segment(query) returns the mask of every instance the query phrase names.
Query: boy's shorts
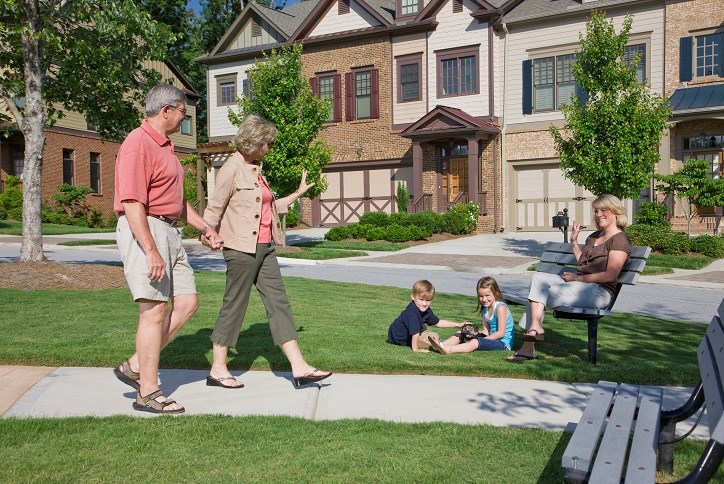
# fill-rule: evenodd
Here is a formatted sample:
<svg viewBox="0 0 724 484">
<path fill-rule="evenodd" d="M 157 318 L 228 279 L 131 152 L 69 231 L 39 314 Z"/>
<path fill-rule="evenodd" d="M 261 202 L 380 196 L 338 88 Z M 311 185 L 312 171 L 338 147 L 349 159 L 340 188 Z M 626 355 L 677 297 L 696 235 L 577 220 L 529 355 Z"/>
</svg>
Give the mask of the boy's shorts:
<svg viewBox="0 0 724 484">
<path fill-rule="evenodd" d="M 118 220 L 116 232 L 118 245 L 121 255 L 126 279 L 134 300 L 145 299 L 155 301 L 167 301 L 175 296 L 190 294 L 196 294 L 196 289 L 194 275 L 185 250 L 181 244 L 181 232 L 167 223 L 153 217 L 147 217 L 150 230 L 158 250 L 166 265 L 166 273 L 162 280 L 158 282 L 151 281 L 148 276 L 148 269 L 146 256 L 140 245 L 132 233 L 126 217 L 122 215 Z"/>
</svg>

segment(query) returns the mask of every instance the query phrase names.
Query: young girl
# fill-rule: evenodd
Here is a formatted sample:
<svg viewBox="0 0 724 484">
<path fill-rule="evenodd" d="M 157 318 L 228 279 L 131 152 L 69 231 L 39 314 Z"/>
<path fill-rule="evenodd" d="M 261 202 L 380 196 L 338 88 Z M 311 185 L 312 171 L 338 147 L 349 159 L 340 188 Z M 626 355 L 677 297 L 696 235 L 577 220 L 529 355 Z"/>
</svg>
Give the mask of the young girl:
<svg viewBox="0 0 724 484">
<path fill-rule="evenodd" d="M 480 334 L 476 337 L 469 339 L 462 333 L 458 333 L 442 342 L 431 336 L 430 341 L 431 347 L 442 354 L 461 353 L 466 353 L 478 350 L 510 350 L 512 345 L 514 324 L 511 312 L 503 300 L 503 296 L 495 279 L 491 277 L 484 277 L 477 282 L 478 307 L 475 311 L 480 310 L 483 322 L 483 327 Z"/>
</svg>

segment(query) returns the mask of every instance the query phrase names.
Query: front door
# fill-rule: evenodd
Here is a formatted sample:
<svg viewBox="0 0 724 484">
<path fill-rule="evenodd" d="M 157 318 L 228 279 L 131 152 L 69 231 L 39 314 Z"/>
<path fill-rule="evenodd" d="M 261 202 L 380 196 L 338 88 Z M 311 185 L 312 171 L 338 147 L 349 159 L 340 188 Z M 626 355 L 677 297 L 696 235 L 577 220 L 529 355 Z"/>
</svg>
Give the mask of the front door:
<svg viewBox="0 0 724 484">
<path fill-rule="evenodd" d="M 442 146 L 440 150 L 438 184 L 438 212 L 442 213 L 448 210 L 455 202 L 462 193 L 463 202 L 467 202 L 468 180 L 468 169 L 467 142 L 462 142 Z"/>
<path fill-rule="evenodd" d="M 708 162 L 711 168 L 709 176 L 714 179 L 720 179 L 724 174 L 723 170 L 722 157 L 723 152 L 720 150 L 716 151 L 695 151 L 692 156 L 700 160 L 704 160 Z M 701 207 L 697 206 L 698 215 L 714 215 L 716 212 L 716 207 Z"/>
</svg>

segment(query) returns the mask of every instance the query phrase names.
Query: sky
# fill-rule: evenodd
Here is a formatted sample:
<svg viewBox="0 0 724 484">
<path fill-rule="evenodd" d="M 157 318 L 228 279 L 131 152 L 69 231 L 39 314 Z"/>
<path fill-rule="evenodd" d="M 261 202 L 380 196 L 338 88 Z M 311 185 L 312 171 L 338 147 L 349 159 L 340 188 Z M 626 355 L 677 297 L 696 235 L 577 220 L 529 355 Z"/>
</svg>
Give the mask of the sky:
<svg viewBox="0 0 724 484">
<path fill-rule="evenodd" d="M 199 12 L 201 7 L 200 6 L 201 0 L 188 0 L 188 1 L 187 5 L 196 12 L 198 13 Z M 291 5 L 297 2 L 297 0 L 287 0 L 287 6 Z"/>
</svg>

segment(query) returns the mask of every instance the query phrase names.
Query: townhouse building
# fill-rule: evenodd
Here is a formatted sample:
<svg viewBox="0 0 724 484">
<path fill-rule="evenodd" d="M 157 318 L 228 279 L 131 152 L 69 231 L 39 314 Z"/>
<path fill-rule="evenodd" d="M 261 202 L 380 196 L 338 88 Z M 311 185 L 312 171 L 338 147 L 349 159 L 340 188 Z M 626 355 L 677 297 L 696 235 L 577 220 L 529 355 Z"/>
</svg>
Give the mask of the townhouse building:
<svg viewBox="0 0 724 484">
<path fill-rule="evenodd" d="M 55 125 L 43 131 L 46 137 L 41 174 L 43 201 L 52 206 L 52 195 L 60 193 L 58 187 L 63 183 L 90 188 L 94 191 L 86 198 L 88 206 L 102 212 L 106 218 L 113 214 L 114 182 L 114 165 L 120 142 L 102 139 L 92 124 L 87 123 L 84 113 L 72 112 L 65 112 L 64 117 L 58 120 Z M 180 71 L 170 62 L 150 61 L 145 63 L 144 67 L 153 69 L 160 73 L 164 80 L 183 90 L 187 96 L 187 113 L 179 132 L 169 136 L 175 145 L 177 157 L 183 158 L 196 150 L 196 105 L 201 96 Z M 4 186 L 4 179 L 10 175 L 22 177 L 24 165 L 24 138 L 17 128 L 8 138 L 0 138 L 0 187 Z"/>
</svg>

